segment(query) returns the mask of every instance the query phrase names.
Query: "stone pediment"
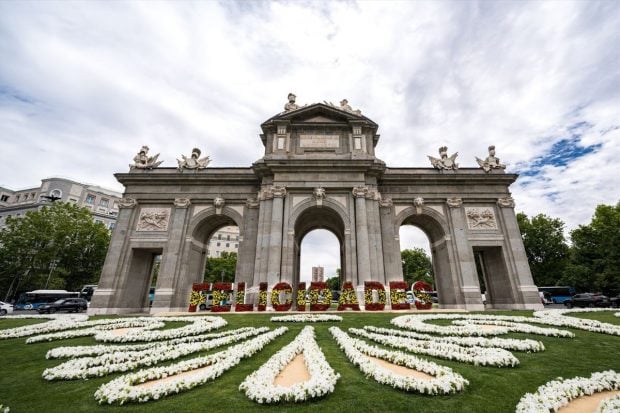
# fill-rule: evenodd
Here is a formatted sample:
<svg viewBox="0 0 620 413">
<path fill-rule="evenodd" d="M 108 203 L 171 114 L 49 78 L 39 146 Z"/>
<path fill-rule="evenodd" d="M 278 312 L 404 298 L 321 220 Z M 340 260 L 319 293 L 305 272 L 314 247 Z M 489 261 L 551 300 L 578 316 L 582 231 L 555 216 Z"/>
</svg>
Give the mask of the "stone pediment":
<svg viewBox="0 0 620 413">
<path fill-rule="evenodd" d="M 347 123 L 351 121 L 361 121 L 369 125 L 376 127 L 376 123 L 362 115 L 340 109 L 341 108 L 327 104 L 318 103 L 306 106 L 298 109 L 279 113 L 266 121 L 260 126 L 270 126 L 278 121 L 318 123 Z"/>
</svg>

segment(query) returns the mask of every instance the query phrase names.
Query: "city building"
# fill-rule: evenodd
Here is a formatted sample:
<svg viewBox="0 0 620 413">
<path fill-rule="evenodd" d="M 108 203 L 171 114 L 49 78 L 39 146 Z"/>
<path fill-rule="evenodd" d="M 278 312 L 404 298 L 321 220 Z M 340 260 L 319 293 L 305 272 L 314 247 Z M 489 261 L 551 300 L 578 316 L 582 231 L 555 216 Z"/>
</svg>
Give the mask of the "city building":
<svg viewBox="0 0 620 413">
<path fill-rule="evenodd" d="M 222 228 L 214 233 L 211 238 L 208 245 L 207 254 L 207 258 L 215 258 L 220 257 L 222 252 L 237 253 L 239 246 L 239 228 L 235 226 L 228 226 Z"/>
<path fill-rule="evenodd" d="M 321 265 L 317 267 L 312 267 L 312 282 L 323 282 L 324 280 L 324 269 Z"/>
<path fill-rule="evenodd" d="M 94 221 L 103 223 L 109 230 L 114 229 L 119 209 L 118 202 L 122 197 L 121 193 L 96 186 L 82 183 L 63 178 L 52 177 L 43 179 L 40 186 L 17 190 L 0 187 L 0 228 L 4 227 L 8 216 L 18 217 L 23 216 L 27 212 L 39 209 L 56 201 L 72 203 L 88 208 L 92 213 Z"/>
</svg>

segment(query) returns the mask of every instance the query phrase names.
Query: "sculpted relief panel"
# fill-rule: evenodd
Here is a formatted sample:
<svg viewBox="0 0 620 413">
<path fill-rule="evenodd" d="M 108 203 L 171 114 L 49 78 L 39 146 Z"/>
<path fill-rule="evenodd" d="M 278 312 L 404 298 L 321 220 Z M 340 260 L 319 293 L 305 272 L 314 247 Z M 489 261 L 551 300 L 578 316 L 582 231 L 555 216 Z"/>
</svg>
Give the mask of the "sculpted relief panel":
<svg viewBox="0 0 620 413">
<path fill-rule="evenodd" d="M 468 207 L 464 209 L 467 217 L 468 228 L 474 230 L 481 230 L 496 229 L 498 228 L 497 223 L 494 212 L 492 208 L 485 207 L 477 208 Z"/>
<path fill-rule="evenodd" d="M 167 231 L 169 222 L 170 213 L 170 209 L 166 208 L 143 208 L 140 213 L 136 230 L 139 231 Z"/>
</svg>

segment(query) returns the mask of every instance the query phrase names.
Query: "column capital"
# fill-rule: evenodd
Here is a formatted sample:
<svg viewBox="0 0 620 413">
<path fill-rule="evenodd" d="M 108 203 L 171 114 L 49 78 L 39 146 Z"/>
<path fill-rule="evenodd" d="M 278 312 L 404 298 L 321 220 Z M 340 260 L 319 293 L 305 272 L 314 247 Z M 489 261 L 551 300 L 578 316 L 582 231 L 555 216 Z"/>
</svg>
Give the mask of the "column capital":
<svg viewBox="0 0 620 413">
<path fill-rule="evenodd" d="M 461 207 L 463 203 L 462 198 L 457 197 L 455 196 L 456 197 L 447 198 L 446 201 L 447 205 L 451 208 L 459 208 Z"/>
<path fill-rule="evenodd" d="M 367 186 L 361 185 L 363 186 L 357 186 L 353 188 L 352 192 L 355 198 L 362 198 L 366 196 L 369 190 Z"/>
<path fill-rule="evenodd" d="M 191 202 L 189 198 L 175 198 L 174 201 L 174 206 L 178 208 L 187 208 L 190 206 Z"/>
<path fill-rule="evenodd" d="M 497 202 L 500 207 L 507 208 L 514 208 L 515 206 L 515 202 L 513 198 L 509 196 L 508 196 L 497 199 Z"/>
<path fill-rule="evenodd" d="M 287 190 L 286 192 L 286 187 L 282 186 L 275 186 L 275 185 L 270 188 L 271 192 L 274 198 L 283 198 L 286 196 Z"/>
<path fill-rule="evenodd" d="M 260 204 L 258 199 L 256 198 L 248 198 L 246 201 L 246 205 L 247 207 L 252 209 L 255 208 L 259 208 L 259 206 Z"/>
<path fill-rule="evenodd" d="M 380 207 L 387 208 L 388 208 L 392 207 L 393 203 L 393 202 L 391 198 L 380 198 L 379 203 Z"/>
<path fill-rule="evenodd" d="M 137 205 L 137 201 L 133 198 L 121 198 L 118 202 L 119 209 L 120 208 L 133 208 Z"/>
</svg>

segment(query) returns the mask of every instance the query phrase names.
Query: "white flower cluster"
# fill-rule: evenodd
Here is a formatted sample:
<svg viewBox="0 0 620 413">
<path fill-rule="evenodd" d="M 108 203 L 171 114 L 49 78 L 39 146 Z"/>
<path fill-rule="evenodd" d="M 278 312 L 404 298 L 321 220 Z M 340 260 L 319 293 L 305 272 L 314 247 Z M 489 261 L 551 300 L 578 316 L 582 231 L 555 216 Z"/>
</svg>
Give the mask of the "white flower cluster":
<svg viewBox="0 0 620 413">
<path fill-rule="evenodd" d="M 310 326 L 305 326 L 294 340 L 276 353 L 256 371 L 246 377 L 239 387 L 240 390 L 245 392 L 246 396 L 259 403 L 274 403 L 282 401 L 299 402 L 320 397 L 333 392 L 340 375 L 333 370 L 326 360 L 314 337 L 314 329 Z M 298 354 L 303 354 L 306 368 L 310 376 L 309 380 L 293 384 L 289 387 L 281 386 L 273 384 L 277 376 Z"/>
<path fill-rule="evenodd" d="M 96 341 L 111 342 L 129 342 L 166 340 L 199 334 L 226 326 L 227 322 L 222 317 L 210 316 L 205 316 L 201 317 L 153 317 L 152 319 L 157 321 L 174 322 L 187 322 L 191 324 L 175 329 L 153 331 L 137 330 L 132 330 L 122 335 L 117 335 L 110 331 L 100 331 L 95 336 Z"/>
<path fill-rule="evenodd" d="M 334 321 L 339 322 L 343 320 L 342 316 L 323 314 L 293 314 L 295 315 L 277 316 L 271 317 L 270 321 L 275 322 L 299 322 L 303 323 L 308 322 L 327 322 Z"/>
<path fill-rule="evenodd" d="M 516 413 L 548 413 L 551 411 L 556 411 L 565 406 L 572 400 L 581 396 L 594 394 L 602 391 L 615 390 L 620 390 L 620 374 L 612 370 L 592 373 L 591 378 L 578 377 L 564 380 L 561 378 L 551 381 L 539 387 L 535 394 L 527 393 L 522 397 L 516 407 Z"/>
<path fill-rule="evenodd" d="M 512 332 L 524 332 L 549 336 L 571 338 L 575 335 L 569 331 L 537 327 L 522 323 L 534 322 L 547 324 L 546 320 L 516 316 L 507 316 L 472 314 L 431 314 L 427 315 L 408 315 L 396 317 L 390 321 L 392 324 L 398 327 L 418 332 L 455 336 L 487 336 L 505 334 Z M 457 325 L 443 326 L 425 323 L 430 320 L 456 320 Z M 478 324 L 486 324 L 490 326 L 488 329 L 481 329 Z"/>
<path fill-rule="evenodd" d="M 167 366 L 150 368 L 122 376 L 103 385 L 95 392 L 95 399 L 101 404 L 106 403 L 111 404 L 116 403 L 123 404 L 129 402 L 145 402 L 158 399 L 168 395 L 191 389 L 217 377 L 236 365 L 243 359 L 251 356 L 264 348 L 264 346 L 287 331 L 287 327 L 281 327 L 229 348 L 223 351 L 206 356 L 198 357 Z M 181 373 L 190 372 L 197 369 L 202 369 L 188 376 L 182 376 Z M 150 386 L 137 386 L 137 385 L 153 381 Z M 172 379 L 158 382 L 156 381 L 164 378 Z"/>
<path fill-rule="evenodd" d="M 151 347 L 146 349 L 118 351 L 107 353 L 92 357 L 84 357 L 72 359 L 55 367 L 44 370 L 42 377 L 47 380 L 87 379 L 91 377 L 101 377 L 116 372 L 125 372 L 139 367 L 155 365 L 163 361 L 173 360 L 193 353 L 210 350 L 217 347 L 225 346 L 268 331 L 266 327 L 251 329 L 244 332 L 204 341 L 190 343 L 168 342 L 158 343 L 157 347 Z"/>
<path fill-rule="evenodd" d="M 133 319 L 111 319 L 92 321 L 76 324 L 74 328 L 80 329 L 68 329 L 64 331 L 38 335 L 31 337 L 26 340 L 27 344 L 49 341 L 67 339 L 88 336 L 93 336 L 104 330 L 113 330 L 129 328 L 133 328 L 150 329 L 161 328 L 165 326 L 164 322 L 146 318 L 137 318 Z M 90 324 L 92 328 L 79 328 Z"/>
<path fill-rule="evenodd" d="M 377 342 L 391 347 L 404 349 L 411 352 L 419 354 L 425 354 L 434 357 L 485 366 L 486 365 L 500 367 L 513 367 L 519 364 L 519 360 L 511 353 L 505 350 L 497 348 L 471 347 L 465 347 L 455 344 L 436 342 L 432 340 L 418 340 L 410 338 L 383 335 L 374 333 L 370 333 L 365 330 L 360 329 L 350 328 L 349 332 L 359 336 L 367 338 Z"/>
<path fill-rule="evenodd" d="M 364 329 L 379 334 L 400 336 L 422 340 L 432 340 L 436 342 L 449 343 L 469 347 L 494 347 L 517 351 L 532 352 L 538 352 L 546 350 L 542 342 L 529 339 L 518 339 L 492 338 L 470 337 L 435 336 L 407 331 L 383 328 L 371 326 L 365 326 Z"/>
<path fill-rule="evenodd" d="M 7 406 L 3 406 L 5 405 L 0 404 L 0 413 L 8 413 L 10 412 L 10 408 Z"/>
<path fill-rule="evenodd" d="M 464 389 L 470 383 L 459 374 L 454 372 L 450 368 L 441 366 L 433 362 L 425 360 L 400 352 L 381 349 L 375 346 L 371 346 L 360 340 L 352 338 L 337 327 L 332 327 L 328 329 L 349 360 L 361 370 L 366 376 L 370 376 L 378 382 L 403 390 L 433 395 L 442 395 L 455 393 Z M 395 364 L 426 373 L 434 377 L 428 380 L 397 374 L 371 360 L 367 356 L 379 358 Z"/>
<path fill-rule="evenodd" d="M 3 318 L 20 319 L 48 319 L 48 322 L 24 326 L 8 329 L 0 330 L 0 339 L 6 339 L 24 337 L 32 335 L 56 331 L 60 331 L 72 328 L 77 323 L 82 322 L 87 320 L 87 316 L 83 315 L 67 315 L 63 316 L 59 315 L 19 315 L 15 316 L 6 316 Z"/>
<path fill-rule="evenodd" d="M 602 400 L 597 409 L 595 413 L 616 413 L 620 412 L 620 394 L 615 396 Z"/>
<path fill-rule="evenodd" d="M 94 356 L 109 353 L 128 351 L 136 351 L 154 348 L 164 344 L 168 345 L 193 342 L 197 342 L 210 339 L 223 337 L 235 334 L 240 334 L 254 329 L 254 327 L 245 327 L 237 329 L 225 331 L 217 333 L 212 333 L 201 335 L 184 337 L 164 342 L 153 342 L 141 344 L 111 345 L 75 346 L 58 347 L 48 351 L 46 355 L 46 359 L 74 358 L 84 356 Z"/>
<path fill-rule="evenodd" d="M 610 308 L 583 309 L 574 309 L 557 309 L 538 311 L 533 314 L 535 318 L 532 321 L 551 325 L 569 327 L 594 332 L 620 336 L 620 326 L 595 320 L 585 319 L 567 316 L 564 314 L 573 313 L 582 313 L 610 311 Z"/>
</svg>

